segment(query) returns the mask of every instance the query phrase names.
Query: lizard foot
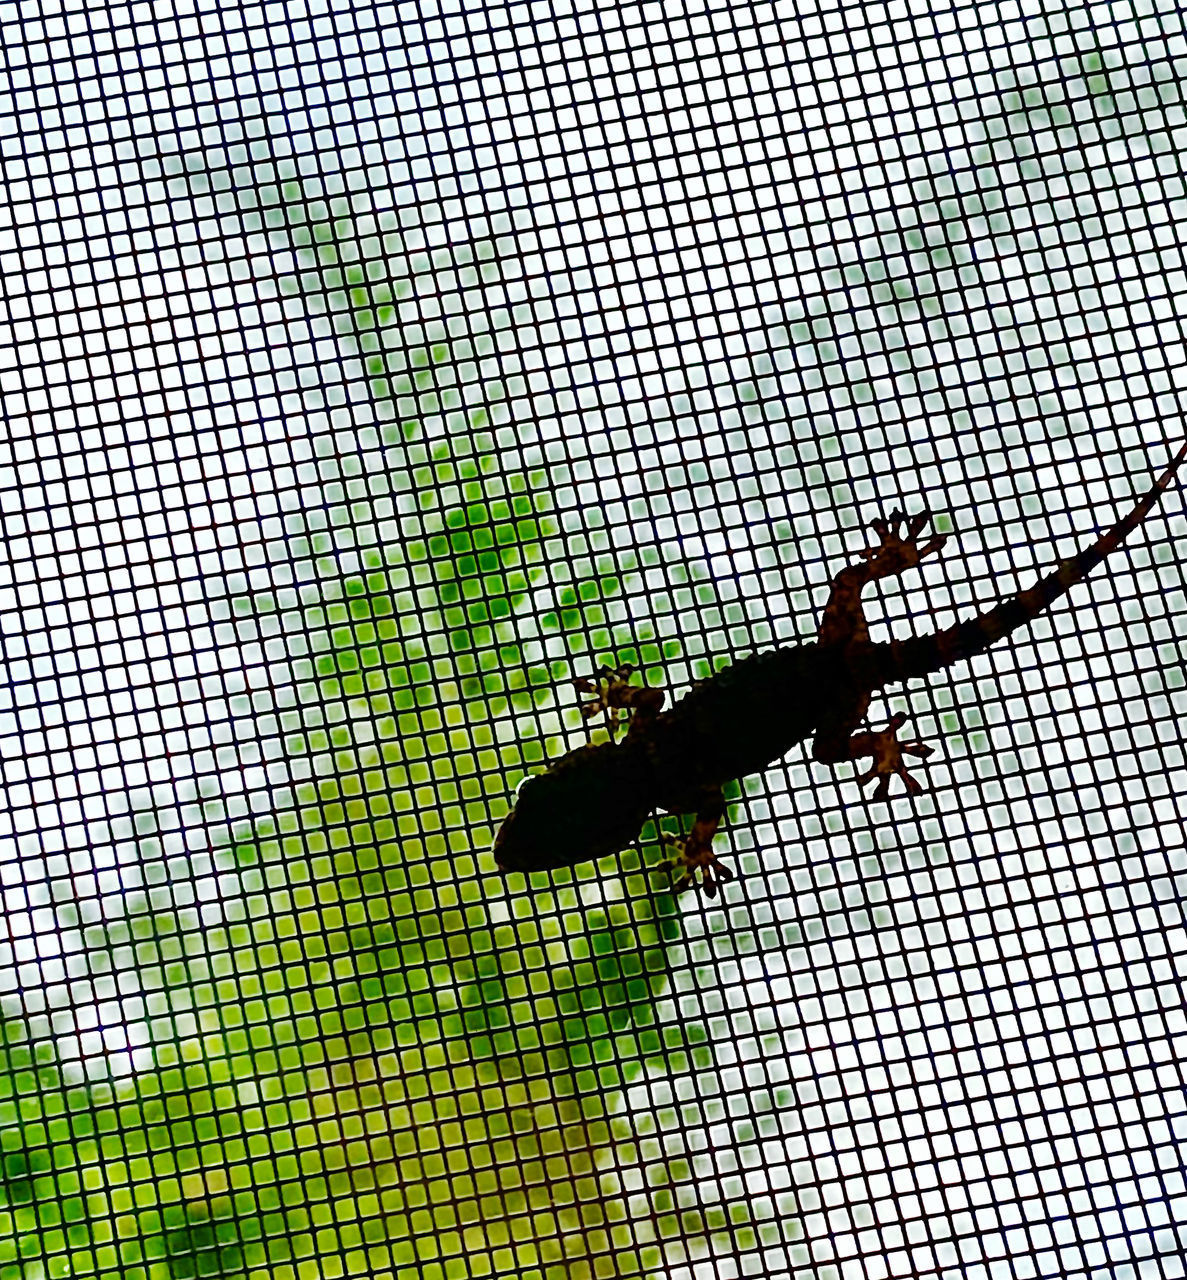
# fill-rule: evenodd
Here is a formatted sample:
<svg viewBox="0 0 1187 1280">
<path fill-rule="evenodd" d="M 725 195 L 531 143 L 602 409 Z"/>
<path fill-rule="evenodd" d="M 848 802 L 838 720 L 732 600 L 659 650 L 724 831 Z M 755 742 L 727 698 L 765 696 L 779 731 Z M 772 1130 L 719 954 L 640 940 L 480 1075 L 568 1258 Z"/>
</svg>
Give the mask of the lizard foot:
<svg viewBox="0 0 1187 1280">
<path fill-rule="evenodd" d="M 735 879 L 735 873 L 719 861 L 708 845 L 703 845 L 691 839 L 685 840 L 661 832 L 662 842 L 673 849 L 675 856 L 658 865 L 672 867 L 676 872 L 683 868 L 683 874 L 675 883 L 675 890 L 679 892 L 695 882 L 698 870 L 702 873 L 702 887 L 709 898 L 716 896 L 718 885 Z"/>
<path fill-rule="evenodd" d="M 613 670 L 607 665 L 600 666 L 595 681 L 579 678 L 573 682 L 580 693 L 596 695 L 591 700 L 582 704 L 581 709 L 583 717 L 588 720 L 600 712 L 605 712 L 610 733 L 613 738 L 619 721 L 614 714 L 616 710 L 629 706 L 629 678 L 635 668 L 630 664 L 624 664 Z"/>
<path fill-rule="evenodd" d="M 919 794 L 922 790 L 921 784 L 907 772 L 903 756 L 910 755 L 921 759 L 932 755 L 934 748 L 917 741 L 899 743 L 896 733 L 908 719 L 904 713 L 896 713 L 884 731 L 856 735 L 850 739 L 850 753 L 852 757 L 873 756 L 872 767 L 857 779 L 859 787 L 876 777 L 880 780 L 872 795 L 872 799 L 885 799 L 889 796 L 890 777 L 897 774 L 904 782 L 909 794 Z"/>
<path fill-rule="evenodd" d="M 628 680 L 635 669 L 631 664 L 624 664 L 613 670 L 605 665 L 598 669 L 596 680 L 578 679 L 573 682 L 580 693 L 596 695 L 589 701 L 582 704 L 582 714 L 587 720 L 600 712 L 605 712 L 608 729 L 612 739 L 622 721 L 615 713 L 624 709 L 631 713 L 637 722 L 645 723 L 654 718 L 663 707 L 665 696 L 662 690 L 631 685 Z"/>
<path fill-rule="evenodd" d="M 870 525 L 879 538 L 879 546 L 865 550 L 860 555 L 870 563 L 875 577 L 884 577 L 900 573 L 917 565 L 925 557 L 939 550 L 946 541 L 946 535 L 937 535 L 921 547 L 918 543 L 918 535 L 927 521 L 928 513 L 920 513 L 909 518 L 901 511 L 895 510 L 885 519 L 876 519 Z M 903 533 L 899 532 L 899 525 L 903 525 Z"/>
</svg>

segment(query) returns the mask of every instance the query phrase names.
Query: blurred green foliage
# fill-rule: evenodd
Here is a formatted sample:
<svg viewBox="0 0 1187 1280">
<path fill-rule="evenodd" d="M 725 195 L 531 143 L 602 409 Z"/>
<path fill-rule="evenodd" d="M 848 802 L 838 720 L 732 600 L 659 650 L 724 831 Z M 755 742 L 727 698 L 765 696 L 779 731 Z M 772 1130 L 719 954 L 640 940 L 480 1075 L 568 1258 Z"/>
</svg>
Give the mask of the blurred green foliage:
<svg viewBox="0 0 1187 1280">
<path fill-rule="evenodd" d="M 94 992 L 119 1001 L 143 1033 L 130 1073 L 107 1072 L 100 1059 L 60 1061 L 48 1018 L 10 1018 L 0 1070 L 0 1278 L 92 1275 L 137 1280 L 243 1276 L 612 1277 L 655 1273 L 664 1243 L 736 1229 L 723 1206 L 689 1218 L 651 1157 L 643 1173 L 623 1090 L 647 1071 L 694 1075 L 712 1067 L 705 1028 L 660 1008 L 670 985 L 669 950 L 683 935 L 672 893 L 648 885 L 633 853 L 622 857 L 626 878 L 564 873 L 526 892 L 491 875 L 489 843 L 511 781 L 561 746 L 555 687 L 575 675 L 570 661 L 530 657 L 515 628 L 526 609 L 539 636 L 606 639 L 604 601 L 622 590 L 613 568 L 563 586 L 550 607 L 527 609 L 533 592 L 549 585 L 549 546 L 559 535 L 547 470 L 518 470 L 491 456 L 455 456 L 448 435 L 426 443 L 418 415 L 463 411 L 464 361 L 490 354 L 494 345 L 411 342 L 398 305 L 412 287 L 366 251 L 348 219 L 323 217 L 292 183 L 259 224 L 288 235 L 300 268 L 278 290 L 329 310 L 346 349 L 362 353 L 370 395 L 426 460 L 413 474 L 415 532 L 359 551 L 360 572 L 335 575 L 336 552 L 354 543 L 349 530 L 314 533 L 300 549 L 318 568 L 318 581 L 235 598 L 227 620 L 243 633 L 284 643 L 274 670 L 275 708 L 257 723 L 279 746 L 292 780 L 272 811 L 232 830 L 208 804 L 209 829 L 222 832 L 209 858 L 168 858 L 155 835 L 140 841 L 145 876 L 110 913 L 81 927 Z M 487 280 L 499 268 L 488 246 L 469 254 Z M 456 506 L 438 502 L 441 476 L 461 490 Z M 503 394 L 495 379 L 481 385 L 483 406 Z M 482 406 L 465 410 L 476 429 L 488 420 Z"/>
</svg>

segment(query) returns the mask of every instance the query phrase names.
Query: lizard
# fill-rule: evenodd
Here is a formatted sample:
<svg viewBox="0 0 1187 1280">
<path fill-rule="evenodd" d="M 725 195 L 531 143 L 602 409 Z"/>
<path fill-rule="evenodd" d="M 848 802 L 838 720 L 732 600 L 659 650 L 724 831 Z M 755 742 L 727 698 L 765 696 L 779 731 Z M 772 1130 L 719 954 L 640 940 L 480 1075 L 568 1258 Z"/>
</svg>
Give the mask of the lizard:
<svg viewBox="0 0 1187 1280">
<path fill-rule="evenodd" d="M 873 759 L 858 784 L 878 779 L 872 799 L 886 799 L 895 775 L 912 795 L 923 789 L 907 770 L 904 757 L 926 758 L 934 749 L 918 741 L 899 741 L 898 734 L 908 717 L 898 712 L 883 730 L 860 729 L 875 691 L 940 671 L 973 657 L 1039 616 L 1092 570 L 1142 522 L 1172 480 L 1187 453 L 1186 443 L 1150 489 L 1118 523 L 1036 582 L 975 617 L 936 632 L 883 642 L 872 642 L 861 596 L 867 585 L 914 568 L 944 545 L 944 535 L 918 543 L 928 515 L 895 511 L 871 524 L 879 542 L 834 576 L 815 641 L 757 652 L 698 682 L 667 711 L 663 689 L 630 685 L 631 666 L 600 668 L 597 681 L 576 680 L 579 691 L 597 695 L 581 708 L 586 718 L 604 711 L 610 724 L 610 741 L 585 743 L 525 780 L 495 838 L 493 854 L 501 872 L 557 869 L 617 852 L 634 841 L 655 809 L 696 816 L 686 840 L 663 836 L 676 854 L 667 864 L 681 874 L 677 889 L 694 882 L 698 872 L 708 897 L 734 875 L 712 852 L 713 837 L 725 813 L 724 784 L 761 771 L 810 736 L 813 756 L 821 764 Z M 625 710 L 629 718 L 625 737 L 616 741 L 614 720 Z"/>
</svg>

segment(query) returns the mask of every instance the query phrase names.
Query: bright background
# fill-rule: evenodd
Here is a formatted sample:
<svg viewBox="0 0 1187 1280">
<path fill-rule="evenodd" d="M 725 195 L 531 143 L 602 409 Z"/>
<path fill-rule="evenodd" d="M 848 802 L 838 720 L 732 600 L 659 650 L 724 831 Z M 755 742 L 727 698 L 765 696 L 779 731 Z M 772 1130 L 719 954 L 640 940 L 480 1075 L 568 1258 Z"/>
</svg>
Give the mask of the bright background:
<svg viewBox="0 0 1187 1280">
<path fill-rule="evenodd" d="M 801 749 L 736 788 L 718 850 L 744 874 L 716 903 L 669 892 L 654 827 L 618 858 L 528 880 L 496 873 L 489 845 L 521 778 L 585 738 L 572 679 L 626 661 L 675 694 L 740 655 L 812 635 L 830 575 L 868 543 L 867 522 L 902 504 L 954 532 L 940 556 L 875 599 L 878 637 L 942 627 L 1024 584 L 1129 507 L 1184 437 L 1187 43 L 1176 4 L 569 4 L 37 4 L 1 4 L 0 743 L 0 1018 L 0 1279 L 237 1277 L 808 1278 L 1181 1277 L 1187 1250 L 1184 854 L 1184 497 L 1173 488 L 1127 546 L 1045 618 L 990 654 L 874 703 L 875 724 L 899 708 L 934 747 L 923 796 L 877 803 Z"/>
</svg>

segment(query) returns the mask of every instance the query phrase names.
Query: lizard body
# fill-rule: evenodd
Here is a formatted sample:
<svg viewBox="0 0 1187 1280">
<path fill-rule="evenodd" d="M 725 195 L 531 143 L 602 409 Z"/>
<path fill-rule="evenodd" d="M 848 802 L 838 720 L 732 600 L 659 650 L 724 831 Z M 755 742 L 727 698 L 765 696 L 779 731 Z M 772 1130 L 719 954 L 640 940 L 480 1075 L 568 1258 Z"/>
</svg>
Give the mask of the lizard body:
<svg viewBox="0 0 1187 1280">
<path fill-rule="evenodd" d="M 811 735 L 815 760 L 830 763 L 872 756 L 874 765 L 859 781 L 879 779 L 874 798 L 888 796 L 890 775 L 897 774 L 913 794 L 922 788 L 906 771 L 903 754 L 925 758 L 933 749 L 916 742 L 899 743 L 897 733 L 907 717 L 897 714 L 884 731 L 856 732 L 877 689 L 938 671 L 975 655 L 1038 616 L 1104 559 L 1147 515 L 1187 455 L 1185 444 L 1160 478 L 1127 515 L 1090 545 L 1032 585 L 978 616 L 936 633 L 878 644 L 870 640 L 860 594 L 869 582 L 906 571 L 943 545 L 941 536 L 920 547 L 915 540 L 927 517 L 896 514 L 872 523 L 881 543 L 835 576 L 816 641 L 757 653 L 700 682 L 667 711 L 662 690 L 635 687 L 626 682 L 631 668 L 603 669 L 598 684 L 578 680 L 578 688 L 599 695 L 584 707 L 585 715 L 627 708 L 631 717 L 625 739 L 581 746 L 525 782 L 495 841 L 494 855 L 502 871 L 555 869 L 616 852 L 635 840 L 653 810 L 697 814 L 689 838 L 675 843 L 685 885 L 700 871 L 706 891 L 712 896 L 718 880 L 733 876 L 711 853 L 712 837 L 726 809 L 722 789 L 728 781 L 761 771 Z"/>
</svg>

